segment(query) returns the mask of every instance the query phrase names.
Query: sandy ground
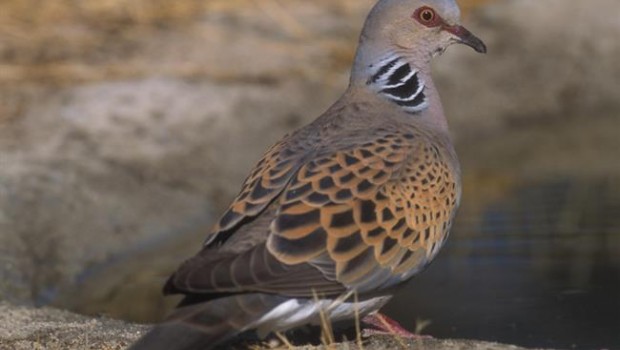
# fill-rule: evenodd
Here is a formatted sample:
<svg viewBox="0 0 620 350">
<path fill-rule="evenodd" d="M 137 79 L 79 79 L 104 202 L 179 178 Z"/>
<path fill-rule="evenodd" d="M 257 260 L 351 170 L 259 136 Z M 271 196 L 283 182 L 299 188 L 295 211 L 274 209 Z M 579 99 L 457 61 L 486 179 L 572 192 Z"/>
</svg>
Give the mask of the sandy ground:
<svg viewBox="0 0 620 350">
<path fill-rule="evenodd" d="M 107 350 L 120 350 L 125 349 L 142 334 L 147 330 L 147 326 L 137 325 L 104 318 L 90 318 L 50 308 L 37 309 L 11 306 L 7 304 L 0 304 L 0 350 L 84 350 L 88 349 Z M 432 350 L 518 350 L 523 348 L 495 343 L 466 340 L 453 340 L 425 339 L 417 341 L 411 341 L 387 337 L 373 337 L 365 340 L 363 348 L 367 350 L 375 350 L 409 348 Z M 360 349 L 353 341 L 352 343 L 337 344 L 328 348 L 335 350 Z M 315 347 L 305 346 L 294 349 L 301 350 L 322 350 L 328 347 Z M 279 345 L 278 349 L 290 349 Z M 264 349 L 270 348 L 265 345 Z"/>
<path fill-rule="evenodd" d="M 50 308 L 36 309 L 11 306 L 7 304 L 0 304 L 0 349 L 13 350 L 40 350 L 83 349 L 118 350 L 126 348 L 145 331 L 148 327 L 129 324 L 124 322 L 101 318 L 90 318 Z"/>
</svg>

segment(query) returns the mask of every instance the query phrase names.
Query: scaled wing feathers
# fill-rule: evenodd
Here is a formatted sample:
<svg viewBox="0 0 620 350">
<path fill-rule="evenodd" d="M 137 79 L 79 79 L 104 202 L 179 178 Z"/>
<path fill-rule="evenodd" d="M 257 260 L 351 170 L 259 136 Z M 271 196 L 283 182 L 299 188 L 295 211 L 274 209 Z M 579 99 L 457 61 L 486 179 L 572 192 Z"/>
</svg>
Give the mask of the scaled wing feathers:
<svg viewBox="0 0 620 350">
<path fill-rule="evenodd" d="M 351 142 L 335 150 L 317 152 L 302 161 L 280 143 L 270 150 L 246 182 L 242 191 L 217 227 L 216 236 L 210 244 L 224 244 L 216 251 L 207 246 L 201 254 L 185 263 L 171 280 L 177 291 L 202 293 L 256 291 L 277 293 L 283 295 L 312 297 L 314 291 L 334 295 L 353 289 L 363 292 L 392 286 L 406 279 L 430 262 L 447 237 L 459 196 L 454 171 L 449 166 L 448 155 L 443 153 L 422 133 L 384 130 L 369 141 L 361 143 Z M 239 247 L 248 231 L 265 239 L 240 252 L 226 253 L 226 238 Z M 260 224 L 243 221 L 261 215 Z"/>
<path fill-rule="evenodd" d="M 283 263 L 292 265 L 305 263 L 313 265 L 349 288 L 354 288 L 361 292 L 393 285 L 409 277 L 432 259 L 447 236 L 458 200 L 456 181 L 445 157 L 424 135 L 412 133 L 387 132 L 372 141 L 311 160 L 301 167 L 279 199 L 280 206 L 272 225 L 267 247 L 274 256 Z"/>
</svg>

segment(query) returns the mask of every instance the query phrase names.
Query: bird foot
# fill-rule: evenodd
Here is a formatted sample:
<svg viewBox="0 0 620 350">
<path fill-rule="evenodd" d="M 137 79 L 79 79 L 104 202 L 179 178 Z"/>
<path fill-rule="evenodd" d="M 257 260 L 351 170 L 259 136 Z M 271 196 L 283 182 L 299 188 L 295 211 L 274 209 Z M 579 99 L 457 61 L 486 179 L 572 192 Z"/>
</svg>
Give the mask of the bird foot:
<svg viewBox="0 0 620 350">
<path fill-rule="evenodd" d="M 364 329 L 362 332 L 362 337 L 368 337 L 376 335 L 386 335 L 397 336 L 403 338 L 415 340 L 428 339 L 432 339 L 432 336 L 415 334 L 405 329 L 396 321 L 380 313 L 374 313 L 363 318 L 362 322 L 375 328 Z"/>
</svg>

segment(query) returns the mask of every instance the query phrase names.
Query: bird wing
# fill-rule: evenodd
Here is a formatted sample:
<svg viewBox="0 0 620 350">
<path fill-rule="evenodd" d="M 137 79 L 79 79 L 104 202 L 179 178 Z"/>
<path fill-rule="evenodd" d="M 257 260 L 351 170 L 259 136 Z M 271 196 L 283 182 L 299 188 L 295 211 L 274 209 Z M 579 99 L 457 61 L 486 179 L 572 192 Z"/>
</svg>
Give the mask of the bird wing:
<svg viewBox="0 0 620 350">
<path fill-rule="evenodd" d="M 313 150 L 308 144 L 298 140 L 309 138 L 309 135 L 304 135 L 304 128 L 292 135 L 288 135 L 268 149 L 249 175 L 245 180 L 239 193 L 232 203 L 220 219 L 211 234 L 206 238 L 205 246 L 216 246 L 226 242 L 241 224 L 261 214 L 282 191 L 299 168 L 307 158 L 312 156 Z"/>
<path fill-rule="evenodd" d="M 435 255 L 446 238 L 458 203 L 457 178 L 444 153 L 426 135 L 395 131 L 384 134 L 356 147 L 313 159 L 299 169 L 282 195 L 279 209 L 273 222 L 267 244 L 268 251 L 286 265 L 309 264 L 318 268 L 327 276 L 346 286 L 362 292 L 390 286 L 405 280 L 425 266 Z"/>
<path fill-rule="evenodd" d="M 446 155 L 425 135 L 394 130 L 387 131 L 335 151 L 320 152 L 296 167 L 293 162 L 273 160 L 273 149 L 248 179 L 243 189 L 218 226 L 220 234 L 254 216 L 268 216 L 263 224 L 251 228 L 251 232 L 262 231 L 266 238 L 240 253 L 226 255 L 209 249 L 180 268 L 171 281 L 178 290 L 198 293 L 260 291 L 286 295 L 312 297 L 313 293 L 336 294 L 348 289 L 355 289 L 361 292 L 383 288 L 399 283 L 421 269 L 432 259 L 447 236 L 458 201 L 457 176 Z M 289 152 L 275 149 L 275 153 L 286 156 Z M 229 239 L 238 233 L 229 232 Z"/>
</svg>

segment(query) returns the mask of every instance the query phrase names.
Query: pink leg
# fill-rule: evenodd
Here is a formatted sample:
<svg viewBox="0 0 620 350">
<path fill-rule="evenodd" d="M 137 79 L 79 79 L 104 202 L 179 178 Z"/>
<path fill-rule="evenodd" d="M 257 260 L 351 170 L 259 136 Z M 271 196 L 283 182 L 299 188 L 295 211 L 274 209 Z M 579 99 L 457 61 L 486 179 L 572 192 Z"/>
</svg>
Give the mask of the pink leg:
<svg viewBox="0 0 620 350">
<path fill-rule="evenodd" d="M 423 339 L 428 339 L 432 337 L 412 333 L 404 328 L 396 321 L 378 312 L 366 316 L 361 321 L 375 328 L 364 329 L 362 335 L 366 337 L 374 335 L 395 335 L 402 338 L 418 340 Z"/>
</svg>

